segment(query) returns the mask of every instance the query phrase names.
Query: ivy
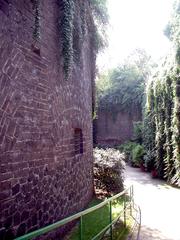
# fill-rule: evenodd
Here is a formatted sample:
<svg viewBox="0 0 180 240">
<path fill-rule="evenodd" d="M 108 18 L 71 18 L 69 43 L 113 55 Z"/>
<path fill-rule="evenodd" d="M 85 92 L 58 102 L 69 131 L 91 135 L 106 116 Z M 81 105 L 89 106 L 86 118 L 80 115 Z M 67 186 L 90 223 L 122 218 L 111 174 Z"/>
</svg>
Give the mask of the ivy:
<svg viewBox="0 0 180 240">
<path fill-rule="evenodd" d="M 65 77 L 67 80 L 72 69 L 73 57 L 73 29 L 74 11 L 74 0 L 62 0 L 61 3 L 63 16 L 62 15 L 59 26 L 61 31 L 62 28 L 62 52 L 64 60 L 64 64 L 63 66 Z"/>
<path fill-rule="evenodd" d="M 150 166 L 150 170 L 155 168 L 160 178 L 165 178 L 169 182 L 176 185 L 180 186 L 180 160 L 179 156 L 180 150 L 180 142 L 179 138 L 180 134 L 180 126 L 179 111 L 178 107 L 180 103 L 178 81 L 179 77 L 177 69 L 178 69 L 178 65 L 173 61 L 170 63 L 166 60 L 163 67 L 163 71 L 158 74 L 151 82 L 147 88 L 147 96 L 146 111 L 144 121 L 144 143 L 146 151 L 145 161 L 147 161 Z"/>
<path fill-rule="evenodd" d="M 180 34 L 179 30 L 180 22 L 180 1 L 176 0 L 174 7 L 174 12 L 168 25 L 165 31 L 166 36 L 173 42 L 174 48 L 173 54 L 167 56 L 158 72 L 147 86 L 147 93 L 146 108 L 144 122 L 144 143 L 146 151 L 145 161 L 147 161 L 151 167 L 149 170 L 156 169 L 158 176 L 167 179 L 167 181 L 180 187 L 180 106 L 180 72 L 179 68 L 180 60 Z"/>
<path fill-rule="evenodd" d="M 84 39 L 85 39 L 87 32 L 89 32 L 92 46 L 93 54 L 96 55 L 99 50 L 103 45 L 98 45 L 94 39 L 98 39 L 97 35 L 101 32 L 102 26 L 97 19 L 97 14 L 94 13 L 98 11 L 99 13 L 98 19 L 103 21 L 105 14 L 106 9 L 105 4 L 106 4 L 106 0 L 101 1 L 101 5 L 99 1 L 69 0 L 59 0 L 60 11 L 59 28 L 61 34 L 60 43 L 60 47 L 62 43 L 63 67 L 65 77 L 66 81 L 71 75 L 74 64 L 81 64 L 81 56 Z"/>
<path fill-rule="evenodd" d="M 155 119 L 156 127 L 155 144 L 156 156 L 155 160 L 155 164 L 157 171 L 159 177 L 162 178 L 164 177 L 164 161 L 162 161 L 163 157 L 165 153 L 164 151 L 165 137 L 165 128 L 164 124 L 165 118 L 165 112 L 164 93 L 164 85 L 162 85 L 160 80 L 158 78 L 158 80 L 155 86 Z"/>
<path fill-rule="evenodd" d="M 33 0 L 32 4 L 33 3 L 34 18 L 33 31 L 33 39 L 36 41 L 40 39 L 40 0 Z"/>
<path fill-rule="evenodd" d="M 175 85 L 174 86 L 174 91 L 175 99 L 173 115 L 173 133 L 174 131 L 173 140 L 173 150 L 174 168 L 174 175 L 172 179 L 172 183 L 176 184 L 176 185 L 180 186 L 180 88 L 179 90 L 180 82 L 180 70 L 179 65 L 176 71 L 176 74 L 174 78 Z"/>
</svg>

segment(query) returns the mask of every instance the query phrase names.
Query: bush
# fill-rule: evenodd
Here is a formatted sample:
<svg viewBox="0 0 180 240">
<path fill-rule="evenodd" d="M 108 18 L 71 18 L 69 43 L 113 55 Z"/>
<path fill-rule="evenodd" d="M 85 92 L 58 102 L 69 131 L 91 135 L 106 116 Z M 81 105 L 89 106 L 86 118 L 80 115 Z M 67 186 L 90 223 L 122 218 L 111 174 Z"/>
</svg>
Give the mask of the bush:
<svg viewBox="0 0 180 240">
<path fill-rule="evenodd" d="M 132 162 L 133 166 L 137 166 L 137 167 L 141 166 L 142 163 L 143 165 L 143 157 L 145 153 L 144 147 L 142 145 L 138 144 L 133 148 L 132 153 Z"/>
<path fill-rule="evenodd" d="M 113 148 L 101 149 L 95 148 L 94 151 L 94 173 L 95 185 L 95 189 L 97 193 L 102 192 L 106 194 L 107 195 L 111 195 L 115 193 L 117 193 L 123 190 L 123 174 L 125 167 L 125 161 L 124 163 L 125 156 L 119 150 L 111 149 Z"/>
<path fill-rule="evenodd" d="M 137 143 L 133 142 L 130 142 L 130 141 L 123 144 L 118 147 L 118 149 L 119 149 L 123 152 L 125 153 L 125 160 L 129 162 L 130 165 L 136 167 L 140 167 L 144 161 L 143 156 L 144 158 L 145 151 L 143 146 Z"/>
<path fill-rule="evenodd" d="M 118 147 L 119 150 L 125 153 L 125 160 L 129 162 L 133 161 L 132 160 L 132 151 L 137 144 L 133 142 L 129 142 L 131 141 L 127 142 L 123 144 Z"/>
</svg>

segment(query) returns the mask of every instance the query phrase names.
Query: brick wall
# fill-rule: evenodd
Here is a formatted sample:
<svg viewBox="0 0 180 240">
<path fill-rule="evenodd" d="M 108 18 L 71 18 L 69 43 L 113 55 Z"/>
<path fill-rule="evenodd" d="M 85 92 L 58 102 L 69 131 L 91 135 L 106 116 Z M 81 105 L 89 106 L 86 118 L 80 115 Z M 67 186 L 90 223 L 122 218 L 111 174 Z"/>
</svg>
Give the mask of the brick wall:
<svg viewBox="0 0 180 240">
<path fill-rule="evenodd" d="M 137 108 L 137 109 L 132 110 L 134 111 L 130 113 L 128 111 L 126 112 L 117 112 L 117 114 L 99 110 L 98 113 L 98 118 L 96 121 L 96 141 L 98 144 L 111 146 L 112 145 L 121 144 L 129 140 L 133 137 L 133 120 L 134 122 L 139 121 L 141 121 L 142 117 L 141 114 L 141 110 Z"/>
<path fill-rule="evenodd" d="M 56 0 L 42 0 L 40 7 L 40 34 L 41 38 L 39 43 L 40 55 L 34 52 L 32 30 L 34 19 L 31 0 L 0 0 L 0 191 L 0 239 L 9 239 L 54 222 L 72 214 L 84 208 L 92 197 L 93 189 L 92 166 L 92 85 L 94 65 L 94 57 L 91 50 L 90 33 L 86 35 L 82 50 L 81 63 L 74 66 L 72 76 L 68 81 L 64 80 L 62 66 L 63 60 L 60 48 L 60 40 L 58 24 L 59 7 Z M 75 154 L 74 147 L 74 132 L 77 128 L 82 130 L 83 148 L 83 153 Z"/>
</svg>

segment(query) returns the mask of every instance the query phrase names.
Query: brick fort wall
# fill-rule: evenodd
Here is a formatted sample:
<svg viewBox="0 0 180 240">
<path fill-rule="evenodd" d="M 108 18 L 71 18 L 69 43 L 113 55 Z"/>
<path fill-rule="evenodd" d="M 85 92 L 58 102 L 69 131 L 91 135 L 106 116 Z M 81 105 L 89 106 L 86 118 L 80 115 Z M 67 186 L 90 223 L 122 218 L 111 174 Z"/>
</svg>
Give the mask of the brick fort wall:
<svg viewBox="0 0 180 240">
<path fill-rule="evenodd" d="M 95 123 L 96 129 L 96 142 L 101 145 L 103 145 L 112 146 L 117 144 L 121 144 L 133 138 L 133 122 L 141 121 L 142 120 L 141 109 L 139 108 L 133 108 L 135 109 L 131 112 L 120 111 L 115 114 L 113 113 L 100 110 L 98 112 L 98 117 Z"/>
<path fill-rule="evenodd" d="M 86 33 L 86 38 L 82 46 L 81 61 L 73 67 L 72 76 L 69 80 L 64 80 L 63 69 L 63 58 L 60 49 L 60 36 L 58 24 L 60 7 L 57 0 L 48 0 L 40 1 L 40 36 L 38 52 L 33 49 L 33 32 L 34 15 L 31 0 L 0 0 L 0 239 L 10 239 L 59 220 L 83 209 L 91 199 L 93 193 L 92 154 L 92 90 L 94 74 L 94 58 L 90 38 L 90 31 Z M 75 129 L 79 129 L 81 133 L 82 148 L 80 152 L 74 150 L 76 142 L 74 138 Z"/>
</svg>

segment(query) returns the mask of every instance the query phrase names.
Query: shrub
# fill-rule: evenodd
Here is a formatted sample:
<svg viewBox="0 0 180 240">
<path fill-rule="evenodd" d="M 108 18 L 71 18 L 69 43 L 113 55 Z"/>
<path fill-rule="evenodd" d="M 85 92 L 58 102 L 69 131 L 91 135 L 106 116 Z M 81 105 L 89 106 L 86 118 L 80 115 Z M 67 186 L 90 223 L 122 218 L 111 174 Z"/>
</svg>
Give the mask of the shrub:
<svg viewBox="0 0 180 240">
<path fill-rule="evenodd" d="M 132 160 L 132 151 L 133 149 L 137 144 L 133 142 L 129 141 L 119 146 L 118 149 L 123 152 L 124 152 L 125 156 L 125 160 L 129 162 L 133 161 Z"/>
<path fill-rule="evenodd" d="M 132 162 L 133 166 L 141 166 L 141 165 L 143 162 L 143 157 L 145 153 L 144 147 L 142 145 L 138 144 L 133 148 L 132 153 Z"/>
<path fill-rule="evenodd" d="M 140 167 L 144 162 L 144 160 L 145 150 L 143 145 L 133 142 L 129 141 L 124 144 L 121 145 L 117 148 L 120 149 L 123 153 L 124 151 L 125 156 L 125 160 L 132 166 L 136 167 Z M 146 167 L 146 166 L 147 165 L 143 166 Z"/>
<path fill-rule="evenodd" d="M 123 190 L 123 174 L 125 167 L 125 161 L 124 163 L 125 156 L 119 150 L 111 149 L 113 148 L 101 149 L 95 148 L 94 151 L 94 171 L 95 187 L 96 193 L 101 192 L 105 192 L 106 195 L 112 195 L 113 193 L 117 193 Z"/>
</svg>

